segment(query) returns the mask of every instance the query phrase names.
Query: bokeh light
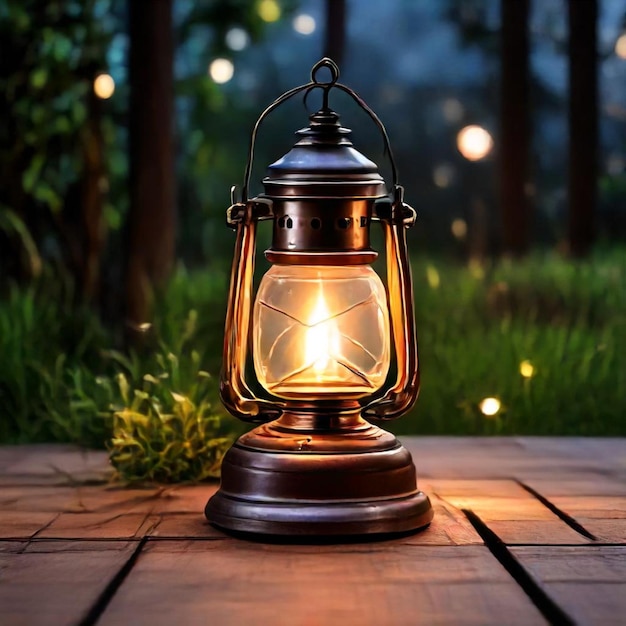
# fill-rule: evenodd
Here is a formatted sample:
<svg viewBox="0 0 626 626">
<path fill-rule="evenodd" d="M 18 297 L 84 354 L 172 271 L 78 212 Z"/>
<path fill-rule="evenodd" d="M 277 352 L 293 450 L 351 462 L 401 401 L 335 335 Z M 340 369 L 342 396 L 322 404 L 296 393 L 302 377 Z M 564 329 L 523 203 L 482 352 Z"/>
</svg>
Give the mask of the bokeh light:
<svg viewBox="0 0 626 626">
<path fill-rule="evenodd" d="M 115 90 L 115 83 L 113 78 L 108 74 L 104 73 L 98 75 L 95 79 L 93 85 L 94 92 L 97 97 L 101 99 L 109 99 L 113 94 Z"/>
<path fill-rule="evenodd" d="M 450 186 L 454 180 L 455 176 L 455 169 L 450 163 L 442 163 L 433 168 L 433 181 L 438 188 L 446 188 Z"/>
<path fill-rule="evenodd" d="M 529 360 L 525 360 L 520 363 L 519 371 L 522 377 L 526 378 L 530 378 L 534 376 L 535 372 L 535 368 Z"/>
<path fill-rule="evenodd" d="M 448 122 L 453 123 L 459 122 L 462 118 L 464 114 L 464 109 L 462 103 L 458 99 L 454 98 L 448 98 L 444 100 L 442 106 L 442 110 L 444 119 Z"/>
<path fill-rule="evenodd" d="M 484 415 L 490 417 L 496 415 L 500 411 L 501 405 L 500 401 L 494 397 L 487 397 L 482 400 L 479 404 L 479 408 Z"/>
<path fill-rule="evenodd" d="M 615 54 L 620 58 L 626 60 L 626 33 L 623 33 L 617 40 L 615 46 Z"/>
<path fill-rule="evenodd" d="M 306 14 L 300 14 L 295 17 L 293 21 L 293 27 L 295 31 L 303 35 L 309 35 L 313 33 L 316 29 L 316 22 L 314 18 L 310 15 Z"/>
<path fill-rule="evenodd" d="M 471 161 L 477 161 L 482 159 L 487 156 L 493 147 L 493 139 L 489 132 L 481 126 L 475 125 L 470 125 L 463 128 L 457 135 L 457 146 L 460 153 L 467 159 Z"/>
<path fill-rule="evenodd" d="M 219 84 L 224 84 L 231 80 L 234 74 L 234 65 L 229 59 L 221 58 L 217 58 L 210 63 L 209 70 L 209 74 L 213 81 Z"/>
<path fill-rule="evenodd" d="M 258 7 L 258 14 L 263 21 L 268 22 L 274 22 L 279 20 L 281 16 L 281 8 L 276 0 L 262 0 Z"/>
<path fill-rule="evenodd" d="M 248 33 L 243 28 L 237 27 L 233 27 L 226 32 L 225 39 L 226 44 L 232 51 L 240 51 L 244 49 L 248 46 L 250 39 Z"/>
<path fill-rule="evenodd" d="M 438 271 L 433 265 L 428 265 L 426 269 L 426 275 L 427 281 L 429 285 L 432 289 L 437 289 L 440 285 L 440 276 Z"/>
<path fill-rule="evenodd" d="M 467 235 L 467 222 L 461 218 L 457 218 L 452 221 L 451 226 L 451 231 L 454 237 L 460 240 L 464 239 Z"/>
</svg>

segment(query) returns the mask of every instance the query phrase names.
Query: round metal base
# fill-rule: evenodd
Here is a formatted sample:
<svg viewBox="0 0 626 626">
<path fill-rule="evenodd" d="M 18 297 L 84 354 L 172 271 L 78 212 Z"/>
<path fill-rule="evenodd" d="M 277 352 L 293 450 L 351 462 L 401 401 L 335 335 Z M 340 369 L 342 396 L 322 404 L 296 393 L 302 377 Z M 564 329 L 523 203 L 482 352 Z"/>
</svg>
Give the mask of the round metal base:
<svg viewBox="0 0 626 626">
<path fill-rule="evenodd" d="M 210 522 L 224 529 L 246 533 L 291 536 L 330 536 L 371 535 L 408 532 L 427 526 L 434 516 L 428 497 L 417 488 L 415 470 L 410 453 L 389 433 L 361 420 L 354 428 L 332 432 L 297 431 L 281 428 L 279 421 L 264 425 L 241 437 L 227 453 L 223 461 L 221 488 L 208 502 L 205 513 Z"/>
</svg>

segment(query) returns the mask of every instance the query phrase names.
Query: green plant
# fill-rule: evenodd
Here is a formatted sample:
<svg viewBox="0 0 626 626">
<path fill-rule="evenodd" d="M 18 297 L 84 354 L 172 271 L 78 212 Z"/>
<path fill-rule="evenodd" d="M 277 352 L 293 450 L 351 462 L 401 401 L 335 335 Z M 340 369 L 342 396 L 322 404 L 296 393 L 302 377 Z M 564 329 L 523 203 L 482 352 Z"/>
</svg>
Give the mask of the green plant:
<svg viewBox="0 0 626 626">
<path fill-rule="evenodd" d="M 155 375 L 145 374 L 139 386 L 132 385 L 122 372 L 115 377 L 124 406 L 113 411 L 113 435 L 108 445 L 111 461 L 121 479 L 127 482 L 147 481 L 170 482 L 195 481 L 218 476 L 222 457 L 232 442 L 232 436 L 225 435 L 222 416 L 213 408 L 212 397 L 214 390 L 210 374 L 202 370 L 197 371 L 195 380 L 183 390 L 175 383 L 179 382 L 179 360 L 173 353 L 156 356 L 161 370 Z M 198 367 L 199 357 L 194 351 L 191 361 Z"/>
</svg>

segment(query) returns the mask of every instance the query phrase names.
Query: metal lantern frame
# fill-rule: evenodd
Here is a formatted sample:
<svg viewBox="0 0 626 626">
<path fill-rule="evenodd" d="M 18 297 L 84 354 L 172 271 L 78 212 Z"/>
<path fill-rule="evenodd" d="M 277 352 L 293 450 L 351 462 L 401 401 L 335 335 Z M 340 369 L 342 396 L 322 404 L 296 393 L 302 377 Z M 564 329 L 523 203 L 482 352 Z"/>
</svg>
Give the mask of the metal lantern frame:
<svg viewBox="0 0 626 626">
<path fill-rule="evenodd" d="M 391 434 L 365 420 L 392 420 L 406 413 L 417 400 L 420 381 L 411 274 L 405 231 L 415 223 L 416 213 L 404 200 L 386 128 L 376 114 L 352 89 L 338 82 L 339 69 L 332 60 L 324 58 L 313 67 L 310 81 L 281 95 L 261 113 L 252 133 L 241 199 L 236 200 L 234 186 L 231 190 L 232 204 L 227 212 L 227 224 L 235 230 L 235 246 L 227 308 L 220 396 L 227 410 L 242 421 L 261 424 L 236 442 L 223 460 L 221 488 L 205 507 L 208 519 L 227 530 L 274 535 L 345 535 L 405 532 L 426 526 L 433 517 L 429 499 L 418 489 L 411 455 Z M 351 402 L 315 398 L 302 402 L 255 394 L 246 379 L 254 288 L 254 277 L 258 222 L 274 220 L 273 245 L 265 254 L 271 262 L 321 265 L 370 264 L 377 256 L 369 246 L 369 223 L 378 221 L 383 229 L 386 260 L 386 291 L 395 366 L 382 389 L 373 395 Z M 322 109 L 312 116 L 309 129 L 301 131 L 303 149 L 310 150 L 316 171 L 303 181 L 290 169 L 264 179 L 266 193 L 252 198 L 248 197 L 256 140 L 262 121 L 284 102 L 304 92 L 306 97 L 314 89 L 322 90 Z M 324 157 L 328 143 L 337 147 L 329 151 L 334 155 L 351 144 L 327 103 L 332 89 L 347 93 L 379 128 L 391 166 L 392 184 L 389 191 L 377 172 L 359 176 L 331 170 Z M 368 211 L 357 239 L 353 229 L 338 230 L 324 240 L 306 228 L 294 232 L 288 249 L 277 226 L 285 207 L 309 220 L 328 201 L 349 211 Z M 324 68 L 331 73 L 328 82 L 320 79 L 319 74 Z"/>
</svg>

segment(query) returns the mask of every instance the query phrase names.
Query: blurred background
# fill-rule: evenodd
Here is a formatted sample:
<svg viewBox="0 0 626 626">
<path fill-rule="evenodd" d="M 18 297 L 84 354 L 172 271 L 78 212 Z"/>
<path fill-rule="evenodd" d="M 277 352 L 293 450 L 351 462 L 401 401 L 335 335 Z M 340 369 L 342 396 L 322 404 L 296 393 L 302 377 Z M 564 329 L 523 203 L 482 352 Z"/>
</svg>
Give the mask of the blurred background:
<svg viewBox="0 0 626 626">
<path fill-rule="evenodd" d="M 223 222 L 231 184 L 241 186 L 251 130 L 261 111 L 282 92 L 308 81 L 312 64 L 328 55 L 341 67 L 341 81 L 357 91 L 386 124 L 408 201 L 420 216 L 409 236 L 413 258 L 423 385 L 417 409 L 395 427 L 399 432 L 626 435 L 626 1 L 617 0 L 0 0 L 0 439 L 5 441 L 68 440 L 101 446 L 109 435 L 111 415 L 130 405 L 166 411 L 176 394 L 220 414 L 213 378 L 219 370 L 226 288 L 234 238 Z M 307 109 L 297 97 L 264 123 L 255 160 L 253 192 L 260 192 L 265 167 L 292 147 L 295 131 L 307 124 Z M 354 144 L 390 175 L 376 128 L 350 100 L 339 94 L 330 103 L 353 133 Z M 198 371 L 210 382 L 198 391 Z"/>
</svg>

